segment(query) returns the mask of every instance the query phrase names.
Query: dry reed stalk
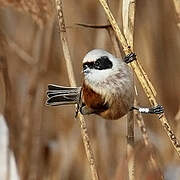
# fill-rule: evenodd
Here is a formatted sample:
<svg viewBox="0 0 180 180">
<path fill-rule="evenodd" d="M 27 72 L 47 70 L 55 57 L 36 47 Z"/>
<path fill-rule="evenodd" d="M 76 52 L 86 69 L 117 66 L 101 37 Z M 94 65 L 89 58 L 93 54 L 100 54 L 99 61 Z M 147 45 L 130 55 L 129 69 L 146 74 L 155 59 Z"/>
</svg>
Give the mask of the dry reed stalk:
<svg viewBox="0 0 180 180">
<path fill-rule="evenodd" d="M 127 156 L 130 157 L 126 159 L 128 159 L 128 165 L 129 179 L 133 179 L 134 171 L 134 151 L 133 153 L 134 147 L 134 127 L 133 129 L 134 124 L 135 123 L 130 120 L 134 117 L 131 117 L 132 114 L 129 114 L 129 117 L 127 117 L 129 126 L 128 127 L 127 144 L 128 144 L 127 151 Z M 137 111 L 136 110 L 135 115 L 136 119 L 139 127 L 141 131 L 145 146 L 151 147 L 149 148 L 152 149 L 152 147 L 149 141 L 146 128 L 144 122 L 142 115 L 142 114 Z M 120 50 L 118 46 L 118 43 L 116 37 L 112 28 L 110 27 L 103 27 L 106 28 L 108 30 L 109 34 L 110 37 L 115 51 L 115 53 L 117 57 L 121 57 Z M 156 161 L 155 160 L 154 155 L 153 157 L 151 153 L 150 161 L 151 165 L 151 166 L 158 170 L 159 173 L 162 180 L 164 179 L 164 178 L 158 165 Z M 132 42 L 133 42 L 133 38 L 132 38 Z M 135 101 L 135 105 L 136 107 L 136 103 Z M 126 20 L 122 21 L 125 22 L 125 21 Z"/>
<path fill-rule="evenodd" d="M 177 16 L 178 16 L 178 20 L 177 25 L 179 28 L 180 30 L 180 1 L 178 0 L 173 0 L 176 12 Z"/>
<path fill-rule="evenodd" d="M 135 179 L 134 176 L 135 163 L 134 144 L 134 115 L 133 111 L 132 111 L 128 113 L 127 118 L 127 154 L 128 166 L 128 170 L 129 180 L 133 180 Z M 110 28 L 107 29 L 111 40 L 115 51 L 115 53 L 117 57 L 121 57 L 121 55 L 117 40 L 113 30 L 111 26 Z"/>
<path fill-rule="evenodd" d="M 156 93 L 156 92 L 154 89 L 154 88 L 146 74 L 139 62 L 137 57 L 137 60 L 132 62 L 131 65 L 136 74 L 137 77 L 142 86 L 145 93 L 148 98 L 149 101 L 152 106 L 156 106 L 158 104 L 156 98 L 155 99 Z M 121 44 L 126 55 L 133 51 L 129 48 L 129 44 L 127 42 L 118 25 L 105 0 L 99 0 L 104 9 L 108 19 L 111 24 L 113 28 L 116 33 L 117 37 Z M 161 123 L 173 146 L 175 150 L 179 156 L 180 158 L 180 144 L 167 120 L 166 116 L 163 114 L 159 115 L 157 115 Z"/>
<path fill-rule="evenodd" d="M 129 112 L 125 118 L 127 119 L 127 160 L 129 180 L 133 180 L 135 179 L 134 175 L 135 177 L 134 169 L 135 171 L 135 161 L 134 144 L 134 114 L 132 110 L 131 112 Z M 116 57 L 122 58 L 119 45 L 117 39 L 113 30 L 112 27 L 107 27 L 108 33 L 112 42 Z"/>
<path fill-rule="evenodd" d="M 135 0 L 134 1 L 130 0 L 123 0 L 122 14 L 123 20 L 123 28 L 124 34 L 128 44 L 130 45 L 133 50 L 134 44 L 133 42 L 134 38 L 134 28 L 135 10 Z M 134 140 L 134 112 L 132 111 L 133 112 L 129 112 L 127 118 L 127 152 L 128 166 L 128 170 L 129 180 L 134 180 L 135 178 L 135 159 Z"/>
<path fill-rule="evenodd" d="M 134 179 L 134 117 L 133 112 L 129 112 L 128 116 L 127 117 L 127 150 L 128 168 L 129 175 L 129 179 L 132 180 Z M 118 42 L 115 35 L 113 30 L 111 26 L 107 25 L 94 25 L 86 24 L 80 23 L 82 24 L 76 24 L 78 25 L 86 28 L 101 29 L 106 29 L 108 32 L 110 38 L 112 42 L 115 54 L 117 57 L 121 57 L 120 49 L 118 43 Z"/>
<path fill-rule="evenodd" d="M 122 58 L 122 56 L 120 50 L 119 45 L 113 30 L 112 27 L 108 27 L 110 28 L 107 28 L 110 38 L 112 42 L 116 57 L 121 58 Z"/>
<path fill-rule="evenodd" d="M 180 106 L 179 109 L 177 113 L 176 112 L 175 120 L 177 123 L 176 133 L 177 131 L 177 137 L 180 137 Z"/>
<path fill-rule="evenodd" d="M 69 50 L 67 41 L 66 30 L 63 13 L 62 1 L 60 0 L 55 0 L 56 6 L 57 11 L 59 28 L 60 36 L 60 40 L 62 44 L 65 60 L 68 73 L 68 75 L 71 86 L 76 86 L 76 82 L 74 76 L 73 68 Z M 84 117 L 80 114 L 78 112 L 78 117 L 81 129 L 81 133 L 85 149 L 87 157 L 91 171 L 91 175 L 93 180 L 98 180 L 97 170 L 96 168 L 95 161 L 91 145 L 89 137 L 87 131 L 87 126 Z"/>
<path fill-rule="evenodd" d="M 134 43 L 133 45 L 134 39 L 134 29 L 135 15 L 135 11 L 136 1 L 134 0 L 123 0 L 122 16 L 123 18 L 123 31 L 127 41 L 127 44 L 131 46 L 131 47 L 133 51 Z"/>
<path fill-rule="evenodd" d="M 179 108 L 175 116 L 175 120 L 177 125 L 176 128 L 176 130 L 175 130 L 177 134 L 177 137 L 180 138 L 180 105 Z M 175 154 L 174 157 L 175 159 Z"/>
<path fill-rule="evenodd" d="M 149 148 L 149 150 L 150 148 L 152 153 L 150 155 L 150 165 L 156 170 L 157 170 L 158 173 L 159 171 L 159 177 L 161 177 L 161 180 L 165 179 L 164 178 L 160 168 L 160 166 L 156 160 L 155 161 L 154 153 L 155 155 L 153 147 L 149 140 L 148 133 L 147 135 L 147 130 L 143 119 L 142 114 L 136 111 L 135 114 L 136 120 L 140 130 L 142 134 L 143 139 L 145 146 Z M 136 101 L 135 104 L 137 105 Z"/>
<path fill-rule="evenodd" d="M 133 112 L 129 112 L 127 116 L 127 156 L 128 166 L 128 170 L 129 180 L 134 180 L 135 178 L 135 160 L 134 143 L 134 114 Z"/>
</svg>

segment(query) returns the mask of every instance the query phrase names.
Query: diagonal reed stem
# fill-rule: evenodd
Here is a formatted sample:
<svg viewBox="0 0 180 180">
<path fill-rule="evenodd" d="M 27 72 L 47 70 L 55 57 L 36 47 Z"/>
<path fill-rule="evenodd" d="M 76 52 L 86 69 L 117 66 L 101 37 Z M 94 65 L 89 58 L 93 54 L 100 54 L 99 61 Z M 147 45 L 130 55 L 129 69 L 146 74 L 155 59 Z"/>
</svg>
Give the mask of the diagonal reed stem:
<svg viewBox="0 0 180 180">
<path fill-rule="evenodd" d="M 155 99 L 156 93 L 156 92 L 153 86 L 145 72 L 137 59 L 137 60 L 132 62 L 131 65 L 136 75 L 142 86 L 144 91 L 147 96 L 149 101 L 150 101 L 150 104 L 154 106 L 158 104 L 156 98 Z M 129 47 L 130 43 L 129 45 L 123 34 L 118 26 L 118 25 L 106 1 L 107 0 L 99 0 L 99 1 L 103 7 L 108 19 L 112 26 L 117 36 L 117 37 L 121 44 L 126 55 L 130 53 L 132 51 Z M 164 114 L 160 114 L 162 115 L 157 115 L 161 123 L 173 146 L 175 150 L 179 156 L 180 158 L 180 144 L 173 131 Z"/>
<path fill-rule="evenodd" d="M 56 6 L 57 11 L 59 28 L 60 36 L 60 40 L 62 44 L 65 60 L 68 73 L 69 79 L 71 86 L 76 86 L 76 83 L 74 74 L 73 70 L 72 61 L 70 56 L 70 52 L 68 46 L 67 39 L 66 30 L 63 13 L 62 0 L 55 0 Z M 81 133 L 85 149 L 87 157 L 91 171 L 91 175 L 93 180 L 98 180 L 97 170 L 96 168 L 95 161 L 91 145 L 89 137 L 87 131 L 87 126 L 84 117 L 80 114 L 78 114 L 79 121 L 81 129 Z"/>
</svg>

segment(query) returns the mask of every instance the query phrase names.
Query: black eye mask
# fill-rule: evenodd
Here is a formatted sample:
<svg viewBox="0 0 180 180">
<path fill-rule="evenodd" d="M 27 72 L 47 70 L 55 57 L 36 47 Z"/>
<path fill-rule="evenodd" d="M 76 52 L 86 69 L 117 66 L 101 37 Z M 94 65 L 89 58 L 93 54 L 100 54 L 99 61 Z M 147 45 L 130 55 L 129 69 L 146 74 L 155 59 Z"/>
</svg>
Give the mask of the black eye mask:
<svg viewBox="0 0 180 180">
<path fill-rule="evenodd" d="M 101 70 L 108 69 L 112 68 L 113 64 L 112 63 L 107 56 L 103 56 L 99 58 L 94 62 L 87 62 L 83 64 L 83 70 L 88 69 L 86 68 L 95 69 Z"/>
<path fill-rule="evenodd" d="M 83 64 L 83 70 L 86 70 L 88 68 L 93 69 L 94 67 L 94 62 L 87 62 Z"/>
<path fill-rule="evenodd" d="M 112 63 L 107 56 L 103 56 L 101 57 L 95 61 L 94 66 L 94 68 L 100 70 L 107 69 L 111 69 L 113 65 Z"/>
</svg>

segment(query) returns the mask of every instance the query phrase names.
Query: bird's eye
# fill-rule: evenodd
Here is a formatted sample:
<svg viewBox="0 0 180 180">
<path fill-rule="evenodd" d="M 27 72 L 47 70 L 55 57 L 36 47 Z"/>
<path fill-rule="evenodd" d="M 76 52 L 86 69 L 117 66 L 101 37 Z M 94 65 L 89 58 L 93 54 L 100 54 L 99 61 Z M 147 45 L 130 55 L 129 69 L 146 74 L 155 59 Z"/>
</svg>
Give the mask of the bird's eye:
<svg viewBox="0 0 180 180">
<path fill-rule="evenodd" d="M 99 67 L 100 63 L 98 60 L 97 60 L 94 65 L 96 66 L 94 67 Z"/>
<path fill-rule="evenodd" d="M 95 61 L 94 66 L 94 68 L 99 70 L 108 69 L 112 68 L 113 64 L 112 63 L 107 56 L 103 56 L 99 58 Z"/>
</svg>

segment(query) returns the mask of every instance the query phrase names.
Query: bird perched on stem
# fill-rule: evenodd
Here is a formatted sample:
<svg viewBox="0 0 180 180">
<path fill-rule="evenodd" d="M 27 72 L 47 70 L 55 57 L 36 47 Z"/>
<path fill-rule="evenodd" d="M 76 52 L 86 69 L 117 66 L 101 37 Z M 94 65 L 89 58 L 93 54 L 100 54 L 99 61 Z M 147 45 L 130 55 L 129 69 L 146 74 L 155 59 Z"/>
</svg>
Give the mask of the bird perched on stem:
<svg viewBox="0 0 180 180">
<path fill-rule="evenodd" d="M 134 97 L 134 87 L 133 74 L 131 68 L 126 64 L 136 59 L 136 55 L 132 52 L 123 59 L 117 58 L 110 53 L 101 49 L 94 49 L 86 54 L 83 60 L 83 82 L 82 87 L 67 87 L 49 84 L 47 93 L 48 99 L 46 103 L 48 105 L 54 106 L 70 104 L 78 104 L 78 110 L 84 115 L 91 114 L 95 114 L 99 115 L 105 119 L 114 120 L 118 119 L 125 115 L 131 110 L 137 110 L 143 113 L 151 113 L 158 114 L 163 113 L 163 107 L 158 105 L 158 106 L 151 108 L 141 108 L 133 107 Z"/>
</svg>

